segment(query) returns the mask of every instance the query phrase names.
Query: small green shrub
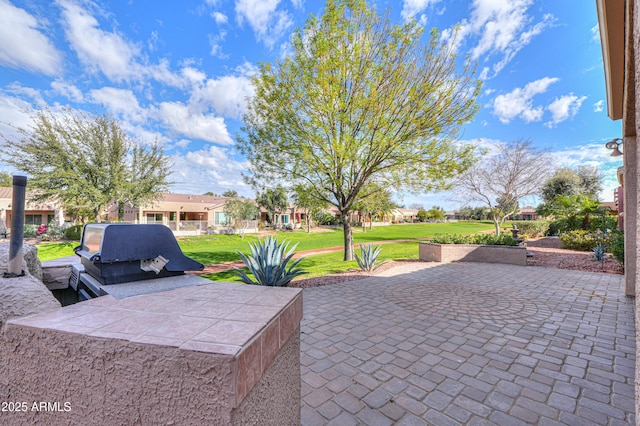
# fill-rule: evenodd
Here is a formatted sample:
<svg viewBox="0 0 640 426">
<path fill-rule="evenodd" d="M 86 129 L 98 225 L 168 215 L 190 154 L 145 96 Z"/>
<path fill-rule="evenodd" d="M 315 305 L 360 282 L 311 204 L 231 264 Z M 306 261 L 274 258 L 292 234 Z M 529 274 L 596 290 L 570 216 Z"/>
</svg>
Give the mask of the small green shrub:
<svg viewBox="0 0 640 426">
<path fill-rule="evenodd" d="M 590 251 L 595 247 L 602 242 L 601 236 L 587 230 L 574 230 L 561 234 L 559 238 L 562 244 L 563 249 L 583 251 Z"/>
<path fill-rule="evenodd" d="M 456 234 L 436 234 L 430 241 L 437 244 L 471 244 L 470 236 L 466 235 Z"/>
<path fill-rule="evenodd" d="M 364 244 L 360 244 L 361 252 L 361 256 L 355 255 L 356 260 L 361 270 L 368 272 L 372 272 L 384 262 L 378 262 L 377 260 L 379 255 L 381 251 L 381 246 L 377 246 L 375 247 L 370 244 L 365 246 Z"/>
<path fill-rule="evenodd" d="M 617 261 L 624 266 L 624 232 L 617 230 L 612 233 L 610 240 L 609 250 Z"/>
<path fill-rule="evenodd" d="M 519 237 L 524 238 L 530 238 L 541 237 L 547 234 L 549 230 L 550 226 L 550 221 L 534 220 L 536 221 L 529 220 L 531 221 L 513 221 L 512 224 L 515 224 L 519 230 Z"/>
<path fill-rule="evenodd" d="M 83 227 L 82 225 L 75 225 L 73 226 L 67 227 L 64 231 L 64 238 L 70 240 L 75 240 L 79 241 L 80 240 L 82 235 Z"/>
<path fill-rule="evenodd" d="M 35 225 L 27 224 L 28 225 L 24 225 L 23 232 L 24 239 L 25 238 L 33 238 L 37 237 L 37 232 L 39 225 Z"/>
<path fill-rule="evenodd" d="M 62 238 L 64 235 L 64 228 L 53 224 L 48 224 L 46 230 L 46 237 L 50 240 L 56 240 Z"/>
<path fill-rule="evenodd" d="M 498 234 L 474 234 L 470 235 L 448 234 L 437 234 L 432 238 L 431 242 L 439 244 L 470 244 L 493 245 L 517 246 L 519 242 L 514 239 L 510 233 L 505 232 Z"/>
<path fill-rule="evenodd" d="M 237 252 L 246 266 L 253 275 L 256 281 L 251 280 L 245 272 L 238 268 L 234 268 L 242 282 L 249 284 L 286 287 L 294 278 L 304 273 L 301 268 L 295 268 L 303 258 L 296 259 L 287 267 L 293 255 L 297 244 L 287 251 L 289 244 L 286 240 L 279 242 L 277 237 L 268 236 L 262 240 L 259 240 L 255 243 L 249 243 L 251 255 L 247 256 L 240 252 Z"/>
</svg>

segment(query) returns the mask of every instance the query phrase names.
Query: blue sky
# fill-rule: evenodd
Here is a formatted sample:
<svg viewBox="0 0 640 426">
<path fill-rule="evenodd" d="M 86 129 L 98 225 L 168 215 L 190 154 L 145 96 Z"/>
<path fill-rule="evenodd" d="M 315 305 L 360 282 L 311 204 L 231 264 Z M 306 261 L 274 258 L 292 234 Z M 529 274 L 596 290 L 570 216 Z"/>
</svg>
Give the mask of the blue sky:
<svg viewBox="0 0 640 426">
<path fill-rule="evenodd" d="M 0 0 L 0 131 L 7 139 L 17 136 L 12 126 L 27 127 L 33 108 L 50 107 L 53 111 L 65 106 L 93 112 L 109 111 L 121 120 L 125 129 L 143 141 L 164 143 L 174 163 L 172 192 L 197 194 L 235 189 L 242 195 L 253 197 L 256 193 L 241 180 L 247 164 L 234 149 L 247 96 L 253 94 L 250 79 L 260 62 L 274 61 L 290 52 L 290 37 L 294 28 L 303 26 L 310 14 L 321 15 L 324 2 L 307 0 L 193 0 L 182 2 L 147 0 L 133 0 L 116 2 L 71 0 L 40 1 Z M 380 11 L 390 8 L 393 19 L 400 22 L 413 16 L 427 28 L 438 27 L 445 38 L 455 25 L 459 25 L 458 53 L 477 61 L 479 77 L 484 81 L 479 114 L 465 127 L 462 139 L 488 145 L 522 138 L 531 139 L 536 147 L 550 149 L 557 166 L 597 165 L 605 174 L 605 188 L 600 199 L 612 201 L 616 168 L 622 165 L 621 157 L 611 158 L 603 143 L 621 135 L 621 124 L 607 118 L 601 46 L 599 40 L 595 2 L 573 2 L 553 0 L 379 0 L 374 3 Z M 397 201 L 406 204 L 438 205 L 450 209 L 463 205 L 465 201 L 448 193 L 407 195 Z"/>
</svg>

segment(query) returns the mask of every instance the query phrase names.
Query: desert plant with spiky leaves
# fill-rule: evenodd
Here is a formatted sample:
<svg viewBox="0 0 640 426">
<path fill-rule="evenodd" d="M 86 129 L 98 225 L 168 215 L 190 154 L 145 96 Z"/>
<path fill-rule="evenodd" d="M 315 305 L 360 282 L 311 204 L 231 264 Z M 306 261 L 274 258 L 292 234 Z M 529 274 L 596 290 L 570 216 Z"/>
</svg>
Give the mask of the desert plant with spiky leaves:
<svg viewBox="0 0 640 426">
<path fill-rule="evenodd" d="M 377 260 L 379 255 L 381 251 L 381 246 L 376 246 L 370 245 L 360 244 L 361 252 L 361 256 L 355 255 L 356 260 L 361 270 L 368 272 L 372 272 L 373 271 L 382 264 L 387 261 L 378 262 Z"/>
<path fill-rule="evenodd" d="M 286 287 L 296 277 L 305 273 L 302 269 L 297 267 L 298 263 L 304 258 L 299 258 L 294 260 L 289 264 L 292 259 L 297 243 L 289 249 L 289 243 L 285 239 L 280 243 L 276 237 L 268 236 L 262 240 L 259 240 L 255 243 L 249 243 L 251 254 L 247 256 L 239 252 L 238 253 L 246 266 L 254 277 L 256 281 L 251 280 L 245 271 L 239 268 L 235 269 L 241 281 L 247 284 L 270 286 L 277 286 Z"/>
</svg>

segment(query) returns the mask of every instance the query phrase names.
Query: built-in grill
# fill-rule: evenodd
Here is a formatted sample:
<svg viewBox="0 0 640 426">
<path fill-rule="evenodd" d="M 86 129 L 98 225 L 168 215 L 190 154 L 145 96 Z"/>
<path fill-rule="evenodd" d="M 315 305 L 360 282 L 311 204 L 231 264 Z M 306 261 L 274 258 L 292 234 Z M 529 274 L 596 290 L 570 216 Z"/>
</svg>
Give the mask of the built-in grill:
<svg viewBox="0 0 640 426">
<path fill-rule="evenodd" d="M 80 245 L 73 250 L 81 258 L 81 264 L 73 267 L 70 280 L 70 286 L 77 291 L 79 301 L 108 294 L 118 298 L 202 283 L 202 278 L 185 275 L 185 271 L 203 270 L 204 265 L 184 255 L 170 229 L 162 224 L 103 224 L 94 223 L 85 225 Z"/>
</svg>

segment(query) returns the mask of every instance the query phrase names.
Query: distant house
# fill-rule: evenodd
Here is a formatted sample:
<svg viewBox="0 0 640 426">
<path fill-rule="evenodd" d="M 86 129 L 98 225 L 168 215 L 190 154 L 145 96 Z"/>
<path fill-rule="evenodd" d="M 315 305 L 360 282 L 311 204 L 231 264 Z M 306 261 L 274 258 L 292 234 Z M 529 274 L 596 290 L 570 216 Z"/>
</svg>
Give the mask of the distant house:
<svg viewBox="0 0 640 426">
<path fill-rule="evenodd" d="M 618 203 L 615 201 L 608 201 L 604 202 L 601 202 L 599 206 L 600 208 L 604 208 L 606 211 L 608 215 L 612 215 L 617 216 L 619 211 Z"/>
<path fill-rule="evenodd" d="M 62 208 L 53 203 L 39 202 L 30 201 L 33 196 L 33 191 L 27 191 L 26 195 L 25 210 L 25 224 L 33 225 L 50 224 L 62 225 L 66 219 Z M 13 187 L 0 187 L 0 226 L 10 227 L 12 216 L 12 204 Z"/>
<path fill-rule="evenodd" d="M 418 209 L 396 208 L 391 213 L 393 222 L 395 223 L 408 222 L 413 223 L 417 218 Z"/>
<path fill-rule="evenodd" d="M 536 208 L 535 208 L 531 206 L 527 206 L 522 208 L 518 212 L 515 216 L 514 214 L 513 220 L 525 220 L 523 221 L 537 220 L 542 218 L 537 213 Z"/>
<path fill-rule="evenodd" d="M 187 235 L 202 234 L 210 232 L 231 232 L 232 230 L 229 225 L 229 220 L 224 212 L 224 204 L 231 198 L 216 196 L 165 193 L 159 200 L 149 205 L 130 208 L 129 214 L 126 207 L 124 221 L 143 223 L 161 223 L 167 226 L 178 235 Z M 109 219 L 117 219 L 117 207 L 112 206 L 109 211 Z M 257 232 L 257 221 L 253 221 L 245 232 Z"/>
</svg>

